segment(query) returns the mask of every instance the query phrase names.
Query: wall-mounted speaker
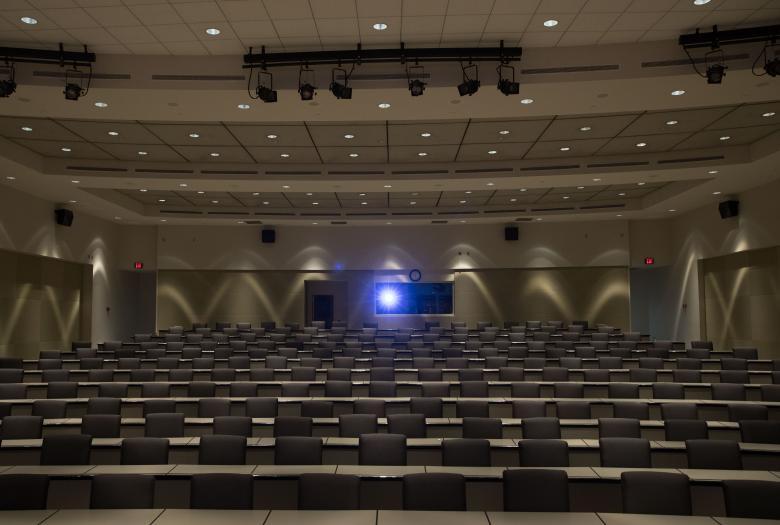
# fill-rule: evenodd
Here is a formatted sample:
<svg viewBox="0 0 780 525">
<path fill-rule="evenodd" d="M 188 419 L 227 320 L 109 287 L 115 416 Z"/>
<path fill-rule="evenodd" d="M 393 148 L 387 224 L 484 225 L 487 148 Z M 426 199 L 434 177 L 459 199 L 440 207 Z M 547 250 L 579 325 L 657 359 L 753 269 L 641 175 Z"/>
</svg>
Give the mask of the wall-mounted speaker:
<svg viewBox="0 0 780 525">
<path fill-rule="evenodd" d="M 276 233 L 274 229 L 262 229 L 261 232 L 261 239 L 262 243 L 275 243 L 276 237 Z"/>
<path fill-rule="evenodd" d="M 719 212 L 722 219 L 725 219 L 738 216 L 739 214 L 739 200 L 727 200 L 719 203 Z"/>
<path fill-rule="evenodd" d="M 505 241 L 515 241 L 519 240 L 519 228 L 516 226 L 507 226 L 504 231 L 505 235 Z"/>
<path fill-rule="evenodd" d="M 62 208 L 62 209 L 54 209 L 56 224 L 65 226 L 69 227 L 73 224 L 74 214 L 72 210 Z"/>
</svg>

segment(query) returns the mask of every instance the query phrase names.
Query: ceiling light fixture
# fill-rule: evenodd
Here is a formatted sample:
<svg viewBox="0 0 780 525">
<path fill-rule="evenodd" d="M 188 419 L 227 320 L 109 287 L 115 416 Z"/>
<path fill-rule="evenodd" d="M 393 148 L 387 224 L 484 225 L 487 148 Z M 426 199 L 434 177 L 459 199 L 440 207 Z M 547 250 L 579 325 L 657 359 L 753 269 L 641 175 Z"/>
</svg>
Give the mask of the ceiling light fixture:
<svg viewBox="0 0 780 525">
<path fill-rule="evenodd" d="M 717 174 L 718 172 L 718 170 L 710 170 L 709 169 L 708 174 Z"/>
<path fill-rule="evenodd" d="M 290 186 L 288 185 L 282 185 L 282 188 L 285 189 L 290 189 Z"/>
<path fill-rule="evenodd" d="M 643 186 L 647 183 L 645 182 L 639 182 L 638 181 L 637 186 Z"/>
<path fill-rule="evenodd" d="M 165 203 L 166 201 L 166 199 L 161 199 L 163 198 L 157 200 L 159 201 L 157 202 L 161 203 Z"/>
<path fill-rule="evenodd" d="M 424 157 L 428 155 L 428 153 L 426 152 L 418 152 L 417 156 Z"/>
<path fill-rule="evenodd" d="M 510 134 L 510 130 L 500 130 L 498 133 L 501 135 L 506 135 Z"/>
<path fill-rule="evenodd" d="M 138 151 L 137 154 L 141 156 L 145 156 L 148 155 L 148 152 L 144 151 Z"/>
<path fill-rule="evenodd" d="M 21 127 L 21 130 L 28 133 L 33 131 L 33 128 L 32 128 L 28 126 L 25 126 Z"/>
<path fill-rule="evenodd" d="M 205 191 L 201 191 L 203 190 L 195 192 L 200 195 L 204 195 L 205 193 Z M 253 195 L 255 195 L 254 193 Z"/>
<path fill-rule="evenodd" d="M 391 106 L 391 104 L 386 102 L 382 102 L 377 105 L 378 108 L 383 109 L 389 109 Z"/>
<path fill-rule="evenodd" d="M 356 158 L 360 156 L 358 155 L 360 154 L 352 152 L 354 153 L 349 153 L 349 157 L 354 158 Z"/>
<path fill-rule="evenodd" d="M 520 103 L 526 105 L 532 104 L 534 101 L 534 99 L 529 98 L 525 98 L 520 100 Z"/>
<path fill-rule="evenodd" d="M 561 147 L 560 150 L 561 151 L 563 152 L 570 151 L 571 148 L 567 146 L 563 146 L 565 147 Z"/>
<path fill-rule="evenodd" d="M 431 133 L 429 132 L 423 132 L 419 135 L 424 138 L 428 138 L 431 137 Z"/>
<path fill-rule="evenodd" d="M 248 104 L 244 103 L 236 105 L 238 106 L 236 107 L 241 110 L 246 110 L 250 109 L 251 106 Z"/>
<path fill-rule="evenodd" d="M 266 137 L 271 140 L 277 139 L 279 137 L 275 134 L 268 134 Z"/>
<path fill-rule="evenodd" d="M 549 19 L 543 22 L 544 27 L 551 28 L 557 26 L 559 22 L 558 21 L 558 20 L 553 19 Z"/>
<path fill-rule="evenodd" d="M 379 23 L 374 23 L 372 26 L 373 29 L 379 31 L 383 31 L 387 29 L 388 27 L 387 23 L 381 22 L 377 22 Z"/>
<path fill-rule="evenodd" d="M 719 195 L 722 193 L 719 191 L 715 191 L 711 194 L 715 195 Z"/>
<path fill-rule="evenodd" d="M 570 196 L 566 195 L 562 197 L 565 201 L 566 200 L 570 199 Z"/>
<path fill-rule="evenodd" d="M 705 5 L 709 3 L 712 0 L 694 0 L 693 3 L 694 5 L 699 6 Z"/>
<path fill-rule="evenodd" d="M 115 136 L 113 137 L 119 136 L 120 133 L 116 131 L 108 131 L 108 135 L 111 136 Z"/>
<path fill-rule="evenodd" d="M 189 133 L 188 137 L 195 139 L 200 137 L 200 134 L 196 133 L 197 132 L 195 132 Z"/>
<path fill-rule="evenodd" d="M 726 141 L 730 139 L 731 137 L 727 135 L 726 135 L 719 137 L 719 140 L 724 141 Z"/>
<path fill-rule="evenodd" d="M 411 205 L 415 205 L 417 204 L 416 201 L 410 201 L 409 205 L 410 204 Z"/>
<path fill-rule="evenodd" d="M 578 191 L 579 190 L 581 190 L 585 189 L 585 186 L 577 186 Z"/>
<path fill-rule="evenodd" d="M 220 202 L 217 200 L 212 200 L 211 203 L 213 204 L 217 204 Z"/>
<path fill-rule="evenodd" d="M 344 68 L 338 67 L 332 69 L 332 79 L 329 88 L 331 92 L 335 97 L 337 99 L 341 99 L 348 100 L 352 98 L 352 89 L 349 85 L 349 79 L 351 72 L 349 74 Z M 336 72 L 341 72 L 343 82 L 336 82 Z"/>
<path fill-rule="evenodd" d="M 626 196 L 626 192 L 621 192 L 617 194 L 619 195 L 617 196 Z"/>
<path fill-rule="evenodd" d="M 188 184 L 186 183 L 181 183 L 180 182 L 179 187 L 184 188 L 188 187 Z"/>
<path fill-rule="evenodd" d="M 510 198 L 510 202 L 516 202 L 517 200 L 517 198 Z"/>
<path fill-rule="evenodd" d="M 290 158 L 290 154 L 288 153 L 283 153 L 279 155 L 281 156 L 279 157 L 284 158 Z"/>
<path fill-rule="evenodd" d="M 458 92 L 461 97 L 474 95 L 480 89 L 479 70 L 477 64 L 470 64 L 466 66 L 461 65 L 462 71 L 462 81 L 458 86 Z M 473 79 L 468 72 L 471 69 L 474 73 Z"/>
<path fill-rule="evenodd" d="M 673 90 L 671 93 L 672 96 L 680 96 L 685 94 L 687 92 L 684 90 L 679 89 L 677 90 Z"/>
<path fill-rule="evenodd" d="M 670 209 L 667 211 L 671 212 L 675 212 L 678 210 L 674 209 Z"/>
<path fill-rule="evenodd" d="M 94 103 L 94 106 L 98 108 L 104 108 L 108 107 L 108 103 L 100 101 Z"/>
<path fill-rule="evenodd" d="M 206 34 L 207 34 L 211 36 L 216 36 L 220 34 L 221 34 L 221 30 L 217 28 L 208 28 L 205 30 Z"/>
<path fill-rule="evenodd" d="M 67 153 L 72 151 L 72 149 L 68 147 L 62 147 L 61 150 L 62 151 Z"/>
<path fill-rule="evenodd" d="M 492 182 L 489 182 L 485 184 L 490 187 L 494 186 L 496 185 Z"/>
<path fill-rule="evenodd" d="M 301 101 L 309 101 L 313 100 L 316 94 L 316 83 L 315 72 L 307 66 L 302 66 L 299 68 L 298 87 L 298 91 Z"/>
<path fill-rule="evenodd" d="M 579 131 L 584 132 L 590 131 L 592 128 L 589 126 L 584 126 L 579 128 Z"/>
<path fill-rule="evenodd" d="M 385 185 L 382 187 L 387 188 L 392 188 L 392 185 L 387 184 L 389 185 Z"/>
<path fill-rule="evenodd" d="M 346 134 L 345 133 L 344 138 L 348 140 L 354 139 L 355 135 L 353 134 Z"/>
<path fill-rule="evenodd" d="M 71 180 L 71 182 L 75 184 L 78 184 L 82 181 L 78 180 Z"/>
<path fill-rule="evenodd" d="M 519 95 L 520 83 L 515 81 L 515 68 L 506 64 L 501 64 L 496 68 L 499 78 L 497 89 L 506 96 L 513 95 Z M 511 70 L 511 78 L 504 75 L 504 70 Z"/>
<path fill-rule="evenodd" d="M 263 70 L 257 72 L 255 93 L 249 92 L 249 97 L 256 100 L 257 99 L 261 100 L 265 103 L 276 103 L 278 99 L 278 92 L 273 89 L 273 76 L 270 72 Z M 250 82 L 252 73 L 250 69 Z"/>
<path fill-rule="evenodd" d="M 6 176 L 6 179 L 10 181 L 16 180 L 16 177 L 12 176 Z"/>
<path fill-rule="evenodd" d="M 461 204 L 465 204 L 468 202 L 465 200 L 460 200 L 459 203 Z"/>
<path fill-rule="evenodd" d="M 668 122 L 667 120 L 665 124 L 668 126 L 673 126 L 678 124 L 678 121 L 676 120 L 669 120 Z"/>
<path fill-rule="evenodd" d="M 487 153 L 490 155 L 495 155 L 497 154 L 497 150 L 489 150 Z"/>
<path fill-rule="evenodd" d="M 636 147 L 642 148 L 647 146 L 647 143 L 643 142 L 636 143 Z"/>
<path fill-rule="evenodd" d="M 599 182 L 603 179 L 599 178 L 593 178 L 593 180 L 592 178 L 593 182 Z"/>
<path fill-rule="evenodd" d="M 769 111 L 771 112 L 766 112 L 762 114 L 762 117 L 767 118 L 775 116 L 776 113 L 773 111 Z"/>
<path fill-rule="evenodd" d="M 34 25 L 38 24 L 38 20 L 35 18 L 27 16 L 20 17 L 20 21 L 28 25 Z"/>
<path fill-rule="evenodd" d="M 408 86 L 411 96 L 416 97 L 421 96 L 424 94 L 427 83 L 422 80 L 425 76 L 424 70 L 423 66 L 417 65 L 407 66 L 406 71 Z"/>
<path fill-rule="evenodd" d="M 148 191 L 147 189 L 143 188 L 138 190 L 140 191 L 138 192 L 142 192 L 144 193 Z"/>
<path fill-rule="evenodd" d="M 220 153 L 216 152 L 211 152 L 209 155 L 212 157 L 219 157 L 220 155 Z"/>
</svg>

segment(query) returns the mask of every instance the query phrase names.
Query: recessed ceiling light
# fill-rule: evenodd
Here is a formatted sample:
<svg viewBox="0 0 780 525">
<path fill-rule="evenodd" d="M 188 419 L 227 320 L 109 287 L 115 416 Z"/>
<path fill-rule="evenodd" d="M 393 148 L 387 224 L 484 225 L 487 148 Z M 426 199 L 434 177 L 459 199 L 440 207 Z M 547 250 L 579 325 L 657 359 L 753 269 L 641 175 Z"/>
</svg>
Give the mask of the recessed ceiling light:
<svg viewBox="0 0 780 525">
<path fill-rule="evenodd" d="M 516 202 L 517 200 L 517 198 L 512 198 L 511 197 L 510 202 Z"/>
<path fill-rule="evenodd" d="M 95 107 L 102 108 L 104 108 L 108 107 L 108 103 L 102 101 L 98 101 L 94 103 Z"/>
<path fill-rule="evenodd" d="M 249 104 L 243 103 L 237 105 L 237 108 L 242 110 L 246 110 L 250 109 L 251 106 Z"/>
<path fill-rule="evenodd" d="M 378 31 L 382 31 L 387 30 L 388 26 L 387 24 L 382 22 L 377 22 L 379 23 L 374 23 L 372 26 L 373 29 Z"/>
<path fill-rule="evenodd" d="M 110 136 L 115 136 L 113 137 L 119 136 L 120 133 L 116 131 L 109 131 L 108 134 Z"/>
<path fill-rule="evenodd" d="M 288 153 L 284 153 L 280 154 L 280 157 L 283 158 L 289 158 L 290 156 L 290 154 Z"/>
<path fill-rule="evenodd" d="M 186 183 L 181 183 L 180 182 L 179 187 L 185 188 L 188 187 L 188 184 Z"/>
<path fill-rule="evenodd" d="M 525 98 L 520 100 L 520 103 L 523 104 L 527 105 L 533 103 L 534 101 L 533 99 L 529 98 Z"/>
<path fill-rule="evenodd" d="M 33 130 L 34 129 L 28 126 L 24 126 L 20 128 L 22 129 L 21 130 L 25 132 L 32 132 Z"/>
<path fill-rule="evenodd" d="M 312 225 L 318 225 L 318 222 L 312 222 Z"/>
<path fill-rule="evenodd" d="M 675 212 L 678 210 L 674 209 L 670 209 L 667 211 L 671 212 Z"/>
<path fill-rule="evenodd" d="M 769 111 L 771 112 L 766 112 L 762 114 L 762 117 L 768 118 L 769 117 L 775 116 L 777 114 L 773 111 Z"/>
<path fill-rule="evenodd" d="M 212 157 L 219 157 L 220 155 L 220 153 L 216 152 L 211 152 L 209 155 Z"/>
<path fill-rule="evenodd" d="M 345 139 L 349 140 L 354 138 L 356 136 L 353 134 L 345 134 L 344 137 Z"/>
<path fill-rule="evenodd" d="M 282 185 L 282 188 L 285 189 L 290 189 L 290 186 L 288 185 Z"/>
<path fill-rule="evenodd" d="M 643 186 L 647 183 L 645 182 L 638 182 L 637 185 L 639 186 Z"/>
<path fill-rule="evenodd" d="M 359 196 L 363 197 L 366 196 L 366 193 L 359 193 Z"/>
<path fill-rule="evenodd" d="M 410 204 L 411 205 L 415 205 L 417 204 L 416 201 L 410 201 L 409 205 Z"/>
<path fill-rule="evenodd" d="M 386 222 L 387 225 L 392 225 L 392 222 Z"/>
<path fill-rule="evenodd" d="M 391 107 L 391 104 L 389 103 L 383 102 L 378 104 L 378 108 L 383 109 L 387 109 Z"/>
<path fill-rule="evenodd" d="M 543 220 L 540 216 L 539 218 L 534 219 L 537 221 L 541 221 Z"/>
<path fill-rule="evenodd" d="M 567 200 L 571 197 L 569 196 L 564 196 L 562 198 L 565 200 Z"/>
<path fill-rule="evenodd" d="M 349 157 L 355 158 L 359 156 L 359 154 L 357 153 L 351 153 L 350 152 Z"/>
<path fill-rule="evenodd" d="M 468 202 L 465 200 L 460 200 L 459 203 L 462 204 L 464 204 Z"/>
<path fill-rule="evenodd" d="M 212 200 L 211 203 L 213 204 L 217 204 L 220 202 L 217 200 Z"/>
<path fill-rule="evenodd" d="M 417 156 L 424 157 L 428 155 L 428 153 L 426 152 L 418 152 Z"/>
<path fill-rule="evenodd" d="M 715 191 L 711 194 L 715 195 L 719 195 L 722 193 L 719 191 Z"/>
<path fill-rule="evenodd" d="M 71 204 L 75 204 L 78 202 L 75 200 L 69 200 L 68 202 Z"/>
<path fill-rule="evenodd" d="M 593 178 L 593 180 L 592 178 L 593 182 L 599 182 L 603 179 L 599 178 Z"/>
<path fill-rule="evenodd" d="M 26 16 L 24 16 L 19 19 L 24 23 L 30 25 L 34 25 L 38 23 L 38 20 L 32 17 Z"/>
<path fill-rule="evenodd" d="M 580 190 L 581 190 L 586 188 L 583 186 L 577 186 L 577 189 Z"/>
<path fill-rule="evenodd" d="M 468 221 L 464 220 L 460 220 L 460 223 L 465 223 Z"/>
<path fill-rule="evenodd" d="M 190 132 L 188 136 L 191 138 L 199 138 L 200 136 L 201 135 L 195 132 L 192 132 L 191 134 Z"/>
<path fill-rule="evenodd" d="M 116 216 L 115 215 L 114 220 L 122 220 L 122 218 L 118 216 Z"/>
<path fill-rule="evenodd" d="M 312 202 L 312 205 L 319 205 L 319 202 Z"/>
<path fill-rule="evenodd" d="M 205 193 L 206 192 L 201 190 L 196 192 L 196 193 L 200 195 L 204 195 Z"/>
<path fill-rule="evenodd" d="M 497 151 L 496 150 L 490 150 L 487 152 L 489 155 L 493 155 L 497 154 Z"/>
<path fill-rule="evenodd" d="M 559 22 L 557 20 L 553 19 L 550 19 L 545 21 L 544 20 L 543 24 L 545 27 L 550 28 L 557 26 Z"/>
<path fill-rule="evenodd" d="M 159 201 L 157 202 L 164 203 L 166 202 L 166 199 L 161 199 L 163 198 L 157 200 Z"/>
<path fill-rule="evenodd" d="M 418 192 L 414 192 L 410 194 L 413 196 L 419 196 L 419 193 Z"/>
<path fill-rule="evenodd" d="M 71 152 L 72 150 L 71 148 L 67 147 L 63 147 L 62 146 L 61 151 L 66 152 Z"/>
<path fill-rule="evenodd" d="M 592 128 L 589 126 L 584 126 L 579 128 L 579 131 L 584 132 L 590 131 Z"/>
<path fill-rule="evenodd" d="M 667 120 L 665 124 L 669 126 L 673 126 L 678 124 L 678 121 L 676 120 L 669 120 L 668 122 Z"/>
<path fill-rule="evenodd" d="M 490 182 L 486 183 L 486 185 L 491 187 L 495 185 L 493 182 Z"/>
<path fill-rule="evenodd" d="M 392 188 L 392 185 L 387 184 L 389 185 L 385 185 L 382 187 L 387 188 Z"/>
<path fill-rule="evenodd" d="M 263 201 L 262 204 L 264 205 L 268 205 L 271 203 L 268 201 Z"/>
<path fill-rule="evenodd" d="M 367 202 L 363 201 L 365 202 L 361 202 L 361 205 L 366 205 L 369 203 Z"/>
<path fill-rule="evenodd" d="M 221 32 L 221 30 L 217 28 L 208 28 L 204 31 L 209 35 L 212 36 L 216 36 L 220 34 Z"/>
<path fill-rule="evenodd" d="M 6 179 L 10 181 L 16 180 L 16 177 L 12 176 L 7 176 Z"/>
<path fill-rule="evenodd" d="M 308 192 L 304 195 L 309 196 L 313 196 L 313 193 L 312 192 Z"/>
<path fill-rule="evenodd" d="M 685 90 L 679 89 L 677 90 L 673 90 L 671 93 L 672 96 L 680 96 L 685 94 L 686 92 Z"/>
<path fill-rule="evenodd" d="M 616 214 L 616 217 L 622 217 L 622 214 Z"/>
<path fill-rule="evenodd" d="M 429 132 L 423 132 L 419 135 L 424 138 L 428 138 L 431 137 L 431 133 Z"/>
<path fill-rule="evenodd" d="M 693 3 L 694 5 L 699 6 L 705 5 L 709 3 L 712 0 L 694 0 Z"/>
<path fill-rule="evenodd" d="M 717 174 L 718 172 L 718 170 L 710 170 L 709 169 L 708 174 Z"/>
<path fill-rule="evenodd" d="M 160 219 L 160 222 L 167 222 L 167 219 Z"/>
<path fill-rule="evenodd" d="M 143 188 L 138 190 L 140 191 L 138 192 L 144 192 L 144 193 L 148 191 L 147 189 Z"/>
<path fill-rule="evenodd" d="M 137 154 L 141 156 L 145 156 L 148 155 L 148 152 L 144 151 L 138 151 Z"/>
<path fill-rule="evenodd" d="M 267 139 L 273 140 L 278 138 L 278 135 L 274 134 L 269 134 L 265 137 L 267 137 Z"/>
<path fill-rule="evenodd" d="M 463 193 L 467 194 L 472 194 L 472 191 L 470 190 L 468 190 Z"/>
<path fill-rule="evenodd" d="M 71 182 L 75 184 L 78 184 L 82 181 L 78 180 L 71 180 Z"/>
<path fill-rule="evenodd" d="M 626 192 L 621 192 L 617 194 L 619 195 L 617 196 L 626 196 Z"/>
<path fill-rule="evenodd" d="M 727 135 L 719 137 L 719 140 L 724 141 L 729 140 L 731 137 Z"/>
<path fill-rule="evenodd" d="M 561 147 L 560 150 L 560 151 L 567 152 L 565 151 L 570 151 L 571 148 L 566 146 L 565 147 Z"/>
<path fill-rule="evenodd" d="M 520 192 L 526 192 L 527 190 L 526 188 L 522 188 L 521 187 Z"/>
<path fill-rule="evenodd" d="M 236 224 L 245 224 L 245 221 L 240 220 L 236 222 L 238 223 Z"/>
<path fill-rule="evenodd" d="M 500 130 L 498 133 L 501 135 L 506 135 L 510 134 L 510 130 Z"/>
<path fill-rule="evenodd" d="M 638 142 L 640 143 L 636 143 L 636 147 L 642 148 L 647 146 L 647 143 L 643 142 Z"/>
</svg>

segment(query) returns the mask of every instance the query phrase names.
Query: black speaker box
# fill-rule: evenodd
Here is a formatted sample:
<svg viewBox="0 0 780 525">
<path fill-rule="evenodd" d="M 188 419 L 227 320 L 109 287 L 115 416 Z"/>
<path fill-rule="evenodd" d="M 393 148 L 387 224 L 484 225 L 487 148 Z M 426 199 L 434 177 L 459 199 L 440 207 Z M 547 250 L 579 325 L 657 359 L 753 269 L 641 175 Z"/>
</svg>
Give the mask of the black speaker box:
<svg viewBox="0 0 780 525">
<path fill-rule="evenodd" d="M 275 230 L 271 229 L 265 229 L 261 231 L 261 239 L 262 243 L 275 243 L 276 238 L 276 234 Z"/>
<path fill-rule="evenodd" d="M 719 203 L 719 212 L 722 219 L 725 219 L 738 216 L 739 214 L 739 200 L 729 200 Z"/>
<path fill-rule="evenodd" d="M 73 224 L 74 214 L 72 210 L 61 208 L 63 209 L 55 209 L 55 220 L 57 224 L 69 227 Z"/>
<path fill-rule="evenodd" d="M 515 241 L 519 240 L 519 228 L 515 226 L 506 226 L 505 229 L 505 241 Z"/>
</svg>

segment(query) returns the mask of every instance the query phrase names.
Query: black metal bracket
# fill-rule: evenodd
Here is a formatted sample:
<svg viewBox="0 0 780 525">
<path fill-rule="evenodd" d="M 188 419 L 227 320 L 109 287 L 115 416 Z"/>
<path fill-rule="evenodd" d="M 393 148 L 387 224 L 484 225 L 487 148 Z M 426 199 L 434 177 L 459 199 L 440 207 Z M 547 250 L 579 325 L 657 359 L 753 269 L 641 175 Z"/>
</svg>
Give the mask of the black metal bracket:
<svg viewBox="0 0 780 525">
<path fill-rule="evenodd" d="M 264 68 L 270 67 L 332 65 L 339 65 L 347 63 L 359 64 L 392 63 L 403 64 L 407 61 L 422 62 L 451 62 L 458 63 L 466 60 L 470 62 L 483 61 L 495 61 L 503 63 L 520 59 L 522 55 L 522 47 L 504 47 L 502 42 L 500 47 L 446 48 L 406 48 L 402 42 L 399 48 L 381 49 L 363 49 L 359 43 L 355 49 L 347 50 L 277 53 L 254 53 L 250 52 L 244 55 L 244 68 L 251 68 L 261 64 Z"/>
<path fill-rule="evenodd" d="M 684 49 L 691 49 L 707 47 L 714 48 L 725 45 L 761 42 L 773 42 L 780 39 L 780 25 L 772 25 L 759 27 L 720 31 L 715 25 L 711 32 L 703 33 L 698 30 L 694 33 L 680 35 L 678 42 Z"/>
<path fill-rule="evenodd" d="M 46 64 L 61 66 L 69 65 L 87 67 L 96 62 L 96 55 L 88 51 L 85 45 L 83 52 L 79 52 L 65 51 L 60 43 L 60 48 L 56 50 L 33 49 L 29 48 L 0 47 L 0 59 L 4 60 L 8 63 L 23 63 Z"/>
</svg>

